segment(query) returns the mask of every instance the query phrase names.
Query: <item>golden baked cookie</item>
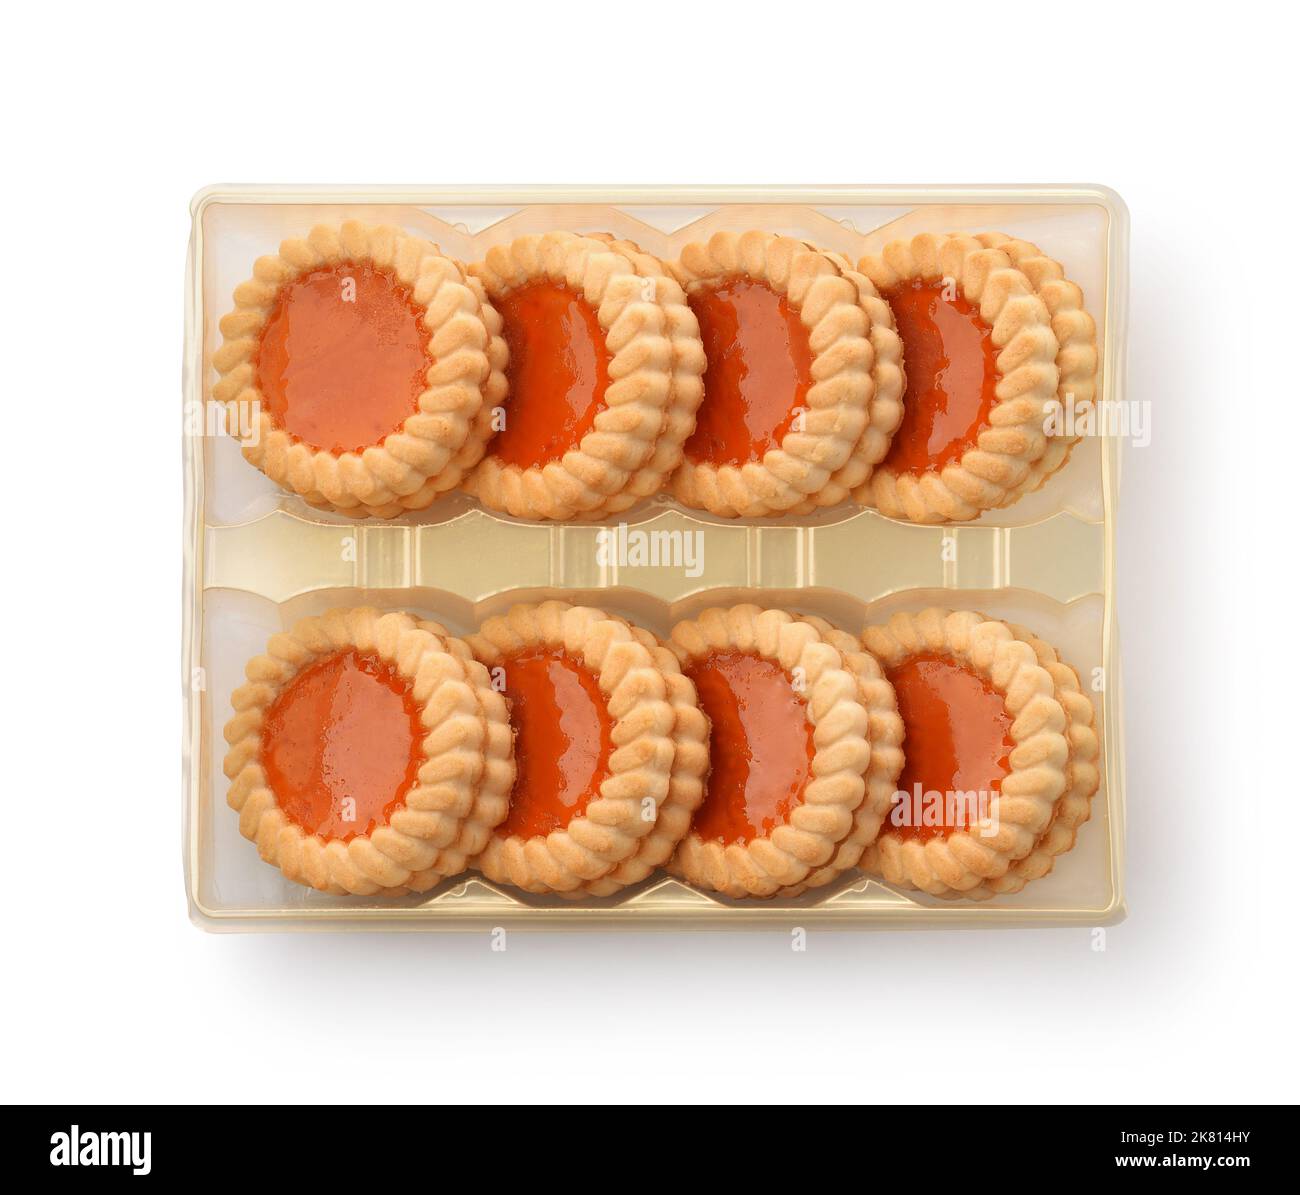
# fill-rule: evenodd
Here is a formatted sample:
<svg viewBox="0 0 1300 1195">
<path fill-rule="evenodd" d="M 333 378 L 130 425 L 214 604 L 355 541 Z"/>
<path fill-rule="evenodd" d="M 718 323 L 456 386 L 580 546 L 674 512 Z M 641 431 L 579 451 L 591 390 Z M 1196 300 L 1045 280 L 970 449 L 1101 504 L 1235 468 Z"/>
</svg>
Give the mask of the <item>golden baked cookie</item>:
<svg viewBox="0 0 1300 1195">
<path fill-rule="evenodd" d="M 841 652 L 812 624 L 781 611 L 746 604 L 712 609 L 674 626 L 670 643 L 696 687 L 699 703 L 710 721 L 710 771 L 704 799 L 669 868 L 694 886 L 735 897 L 775 895 L 803 885 L 815 872 L 837 870 L 836 847 L 849 836 L 866 791 L 865 777 L 871 765 L 870 714 L 863 702 L 858 681 Z"/>
<path fill-rule="evenodd" d="M 506 372 L 508 392 L 497 428 L 483 460 L 463 485 L 489 508 L 532 519 L 598 518 L 623 509 L 658 488 L 679 451 L 698 400 L 703 358 L 696 327 L 679 289 L 650 256 L 625 243 L 562 232 L 525 236 L 489 250 L 485 261 L 470 267 L 502 318 L 509 356 Z"/>
<path fill-rule="evenodd" d="M 1058 344 L 1058 401 L 1062 412 L 1074 411 L 1077 418 L 1092 408 L 1096 394 L 1098 367 L 1095 324 L 1085 307 L 1081 289 L 1065 277 L 1063 265 L 1046 255 L 1034 244 L 998 232 L 976 234 L 980 244 L 1006 252 L 1013 265 L 1024 273 L 1047 308 Z M 1049 476 L 1065 465 L 1080 436 L 1059 434 L 1049 435 L 1044 455 L 1033 463 L 1022 490 L 1028 492 L 1040 488 Z"/>
<path fill-rule="evenodd" d="M 932 608 L 916 614 L 897 614 L 886 625 L 866 627 L 862 641 L 883 667 L 893 687 L 904 726 L 904 767 L 898 783 L 898 801 L 860 860 L 861 868 L 903 888 L 919 888 L 934 895 L 964 894 L 1006 875 L 1015 862 L 1028 856 L 1051 821 L 1058 800 L 1068 787 L 1069 721 L 1051 674 L 1040 664 L 1035 645 L 1018 636 L 1006 625 L 970 611 L 953 612 Z"/>
<path fill-rule="evenodd" d="M 1045 421 L 1058 390 L 1058 344 L 1045 303 L 1006 253 L 967 235 L 921 235 L 887 244 L 881 254 L 865 256 L 858 264 L 890 306 L 903 344 L 904 414 L 886 455 L 866 483 L 855 490 L 854 499 L 889 516 L 924 523 L 967 520 L 1016 500 L 1032 483 L 1032 468 L 1046 452 Z"/>
<path fill-rule="evenodd" d="M 884 819 L 891 811 L 904 760 L 902 747 L 904 728 L 893 689 L 879 663 L 855 637 L 818 617 L 801 614 L 800 619 L 815 627 L 824 640 L 840 652 L 848 669 L 856 677 L 862 702 L 869 715 L 868 739 L 871 747 L 871 762 L 865 776 L 866 795 L 854 814 L 853 827 L 848 836 L 840 842 L 829 864 L 812 872 L 804 883 L 783 894 L 789 896 L 830 883 L 858 864 L 864 850 L 875 841 Z"/>
<path fill-rule="evenodd" d="M 463 849 L 471 864 L 486 846 L 493 827 L 499 825 L 508 813 L 510 797 L 516 778 L 513 731 L 506 697 L 496 688 L 485 666 L 478 661 L 467 643 L 449 632 L 445 626 L 433 620 L 420 619 L 417 625 L 437 638 L 443 648 L 460 663 L 479 703 L 483 717 L 486 736 L 483 746 L 484 770 L 479 786 L 478 803 L 484 814 L 483 819 L 466 829 L 462 836 Z"/>
<path fill-rule="evenodd" d="M 494 332 L 496 319 L 460 266 L 424 240 L 391 227 L 348 221 L 339 226 L 318 225 L 304 238 L 285 239 L 278 253 L 257 259 L 252 278 L 235 288 L 235 308 L 219 322 L 224 341 L 212 358 L 220 379 L 212 388 L 212 399 L 227 406 L 232 425 L 249 428 L 242 454 L 273 481 L 315 505 L 355 516 L 389 517 L 429 505 L 437 495 L 455 486 L 481 457 L 490 431 L 489 415 L 504 393 L 505 344 Z"/>
<path fill-rule="evenodd" d="M 623 621 L 591 608 L 551 601 L 514 606 L 506 615 L 488 619 L 466 642 L 509 701 L 517 774 L 508 813 L 474 863 L 487 879 L 536 893 L 569 892 L 605 878 L 636 855 L 643 841 L 654 833 L 673 780 L 677 715 L 669 699 L 669 684 L 650 651 Z"/>
<path fill-rule="evenodd" d="M 709 766 L 709 723 L 699 706 L 694 685 L 682 672 L 676 655 L 649 631 L 628 623 L 634 638 L 649 650 L 655 665 L 663 674 L 667 688 L 668 701 L 674 712 L 674 757 L 667 795 L 660 807 L 654 826 L 639 842 L 635 853 L 604 876 L 563 895 L 574 897 L 606 896 L 643 880 L 657 868 L 667 863 L 689 829 L 693 815 L 703 800 L 705 779 Z"/>
<path fill-rule="evenodd" d="M 718 232 L 706 242 L 691 243 L 668 268 L 682 284 L 700 325 L 707 361 L 703 399 L 672 488 L 680 502 L 725 517 L 760 517 L 786 512 L 802 513 L 841 501 L 868 479 L 873 465 L 884 455 L 901 414 L 900 347 L 889 310 L 866 277 L 853 270 L 844 258 L 789 238 L 752 230 L 744 233 Z"/>
<path fill-rule="evenodd" d="M 965 892 L 942 892 L 937 895 L 979 900 L 1020 891 L 1030 881 L 1051 873 L 1056 857 L 1074 848 L 1079 828 L 1090 818 L 1091 801 L 1099 786 L 1099 745 L 1094 725 L 1094 707 L 1082 689 L 1078 675 L 1072 667 L 1062 661 L 1054 648 L 1027 629 L 1016 624 L 1008 624 L 1012 634 L 1032 647 L 1041 666 L 1051 675 L 1055 685 L 1055 696 L 1062 704 L 1068 719 L 1069 756 L 1066 788 L 1054 805 L 1051 819 L 1028 855 L 1015 861 L 1003 876 L 991 879 Z"/>
<path fill-rule="evenodd" d="M 592 237 L 604 242 L 631 262 L 639 278 L 651 282 L 655 299 L 663 308 L 668 321 L 668 333 L 674 355 L 670 396 L 664 415 L 664 422 L 650 459 L 634 474 L 624 491 L 606 501 L 598 513 L 607 517 L 662 491 L 681 462 L 685 442 L 695 429 L 697 412 L 703 395 L 703 375 L 706 365 L 697 319 L 686 300 L 685 293 L 660 260 L 630 241 L 601 233 L 592 233 Z"/>
<path fill-rule="evenodd" d="M 231 695 L 235 714 L 225 726 L 228 803 L 239 813 L 241 833 L 257 844 L 260 855 L 294 881 L 331 893 L 392 895 L 428 889 L 465 868 L 468 857 L 482 849 L 491 827 L 504 817 L 514 768 L 496 752 L 489 769 L 488 747 L 501 742 L 502 730 L 493 728 L 493 697 L 486 673 L 469 669 L 442 641 L 407 614 L 339 608 L 271 637 L 266 652 L 247 663 L 247 682 Z"/>
</svg>

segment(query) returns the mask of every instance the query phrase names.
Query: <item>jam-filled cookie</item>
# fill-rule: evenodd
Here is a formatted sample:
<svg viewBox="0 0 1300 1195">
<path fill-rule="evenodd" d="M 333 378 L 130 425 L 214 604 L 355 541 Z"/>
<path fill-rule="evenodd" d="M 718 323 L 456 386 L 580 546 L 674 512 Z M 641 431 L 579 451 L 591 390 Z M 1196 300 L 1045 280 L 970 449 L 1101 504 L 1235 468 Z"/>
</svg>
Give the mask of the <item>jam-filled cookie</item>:
<svg viewBox="0 0 1300 1195">
<path fill-rule="evenodd" d="M 505 615 L 489 619 L 466 642 L 509 702 L 517 774 L 507 815 L 474 863 L 487 879 L 536 893 L 569 892 L 605 878 L 637 854 L 641 844 L 655 829 L 673 779 L 677 718 L 666 678 L 650 651 L 625 622 L 590 608 L 550 600 L 537 605 L 516 605 Z"/>
<path fill-rule="evenodd" d="M 1058 800 L 1069 786 L 1070 722 L 1051 673 L 1040 663 L 1037 648 L 1006 625 L 969 611 L 953 612 L 931 608 L 916 614 L 897 614 L 885 625 L 866 628 L 863 644 L 880 661 L 894 690 L 904 727 L 904 763 L 895 804 L 874 841 L 863 852 L 860 867 L 902 887 L 915 887 L 937 896 L 963 895 L 1003 876 L 1030 853 L 1049 826 Z"/>
<path fill-rule="evenodd" d="M 485 844 L 491 828 L 505 816 L 514 767 L 498 748 L 509 741 L 504 708 L 493 694 L 485 671 L 471 668 L 410 615 L 360 608 L 333 610 L 271 637 L 266 652 L 247 663 L 247 682 L 231 695 L 235 716 L 226 724 L 228 802 L 239 813 L 241 834 L 255 842 L 262 857 L 291 880 L 331 893 L 363 895 L 426 891 L 444 877 L 458 874 Z"/>
<path fill-rule="evenodd" d="M 494 683 L 485 666 L 477 660 L 468 644 L 462 639 L 452 635 L 445 626 L 433 620 L 420 619 L 417 625 L 437 638 L 443 648 L 458 661 L 473 689 L 482 711 L 486 736 L 483 744 L 484 770 L 479 786 L 478 804 L 485 816 L 473 825 L 466 827 L 461 840 L 471 864 L 486 846 L 492 829 L 503 821 L 508 811 L 510 796 L 516 777 L 513 731 L 506 699 Z"/>
<path fill-rule="evenodd" d="M 306 237 L 284 240 L 277 254 L 257 259 L 252 277 L 234 290 L 235 308 L 219 322 L 225 341 L 212 358 L 220 377 L 211 392 L 244 430 L 243 455 L 271 479 L 313 505 L 356 516 L 388 517 L 429 505 L 437 495 L 455 486 L 481 457 L 491 431 L 489 416 L 504 394 L 505 343 L 492 331 L 495 317 L 460 266 L 425 241 L 394 228 L 347 221 L 340 226 L 318 225 Z"/>
<path fill-rule="evenodd" d="M 654 826 L 640 841 L 634 854 L 598 880 L 591 881 L 565 895 L 580 897 L 585 895 L 606 896 L 639 882 L 668 861 L 689 829 L 693 815 L 703 799 L 705 778 L 709 767 L 709 722 L 700 708 L 694 685 L 682 672 L 676 655 L 647 630 L 628 624 L 634 638 L 649 651 L 667 686 L 667 696 L 674 713 L 674 757 L 667 795 L 660 806 Z"/>
<path fill-rule="evenodd" d="M 1058 402 L 1063 413 L 1073 411 L 1076 419 L 1089 411 L 1095 401 L 1098 367 L 1095 323 L 1085 308 L 1081 288 L 1066 278 L 1062 265 L 1046 255 L 1034 244 L 998 232 L 976 234 L 980 244 L 1005 252 L 1014 266 L 1025 274 L 1046 306 L 1058 344 Z M 1059 431 L 1049 436 L 1045 452 L 1031 467 L 1020 491 L 1029 492 L 1040 487 L 1052 473 L 1064 466 L 1080 436 Z"/>
<path fill-rule="evenodd" d="M 745 233 L 719 232 L 705 242 L 691 243 L 669 268 L 682 284 L 698 319 L 707 362 L 703 400 L 673 483 L 673 494 L 683 503 L 725 517 L 759 517 L 786 512 L 803 513 L 841 501 L 866 480 L 886 451 L 901 414 L 900 346 L 889 309 L 868 280 L 841 257 L 790 238 L 751 230 Z"/>
<path fill-rule="evenodd" d="M 699 397 L 703 356 L 696 327 L 679 289 L 652 258 L 626 243 L 562 232 L 525 236 L 489 250 L 485 261 L 470 267 L 503 320 L 509 358 L 506 368 L 508 393 L 485 457 L 464 485 L 487 506 L 525 519 L 597 518 L 622 509 L 657 489 L 678 454 Z"/>
<path fill-rule="evenodd" d="M 670 640 L 710 722 L 710 771 L 702 803 L 669 868 L 694 886 L 734 897 L 769 896 L 803 885 L 818 869 L 837 870 L 836 847 L 849 836 L 866 791 L 865 778 L 871 765 L 870 717 L 856 676 L 842 653 L 812 624 L 782 611 L 741 604 L 728 609 L 714 608 L 674 626 Z"/>
<path fill-rule="evenodd" d="M 891 811 L 904 759 L 902 748 L 904 729 L 893 688 L 879 663 L 855 637 L 818 617 L 802 614 L 801 619 L 816 628 L 824 640 L 840 652 L 848 669 L 856 678 L 862 702 L 869 715 L 868 739 L 871 749 L 871 762 L 865 776 L 866 795 L 854 814 L 853 827 L 848 836 L 840 842 L 829 864 L 812 872 L 803 884 L 785 893 L 788 897 L 829 883 L 858 864 L 864 850 L 875 841 L 884 819 Z"/>
<path fill-rule="evenodd" d="M 662 491 L 682 461 L 684 443 L 695 429 L 697 412 L 703 396 L 703 375 L 706 363 L 697 320 L 681 287 L 658 258 L 646 252 L 633 242 L 602 233 L 592 233 L 592 237 L 605 243 L 629 260 L 646 289 L 664 309 L 672 351 L 671 389 L 662 427 L 651 457 L 633 476 L 623 491 L 607 500 L 600 509 L 601 516 L 608 516 Z"/>
<path fill-rule="evenodd" d="M 976 899 L 1018 892 L 1030 881 L 1050 874 L 1057 857 L 1071 850 L 1075 844 L 1079 829 L 1090 817 L 1091 801 L 1099 786 L 1099 745 L 1094 725 L 1094 707 L 1084 692 L 1074 669 L 1062 661 L 1054 648 L 1027 629 L 1016 624 L 1008 624 L 1012 634 L 1033 647 L 1040 665 L 1051 675 L 1056 687 L 1056 696 L 1067 714 L 1069 750 L 1066 788 L 1054 805 L 1051 819 L 1028 855 L 1015 861 L 1003 876 L 991 879 L 966 892 L 945 892 L 938 895 Z"/>
<path fill-rule="evenodd" d="M 1047 308 L 1029 279 L 1001 249 L 987 247 L 973 236 L 920 234 L 909 241 L 891 241 L 879 255 L 864 256 L 859 265 L 891 307 L 902 344 L 906 384 L 903 417 L 885 457 L 853 498 L 890 516 L 925 523 L 967 520 L 1016 500 L 1031 481 L 1031 468 L 1046 452 L 1045 423 L 1058 389 L 1058 343 Z"/>
</svg>

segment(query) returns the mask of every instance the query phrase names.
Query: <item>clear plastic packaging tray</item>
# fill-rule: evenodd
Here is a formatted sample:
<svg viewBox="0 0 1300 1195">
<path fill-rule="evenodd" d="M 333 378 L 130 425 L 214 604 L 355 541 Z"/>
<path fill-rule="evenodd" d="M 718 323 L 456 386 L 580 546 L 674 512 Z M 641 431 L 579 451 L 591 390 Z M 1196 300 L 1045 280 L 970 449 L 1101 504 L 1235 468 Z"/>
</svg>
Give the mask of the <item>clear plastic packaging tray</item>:
<svg viewBox="0 0 1300 1195">
<path fill-rule="evenodd" d="M 1114 540 L 1120 452 L 1118 438 L 1105 429 L 1079 443 L 1066 466 L 1035 493 L 967 524 L 924 526 L 897 522 L 847 504 L 806 517 L 724 521 L 657 496 L 602 524 L 527 523 L 488 512 L 460 492 L 393 520 L 356 520 L 315 510 L 244 462 L 235 440 L 210 431 L 204 416 L 219 320 L 256 257 L 319 222 L 355 218 L 399 225 L 467 262 L 522 233 L 559 230 L 615 232 L 663 259 L 719 229 L 762 229 L 796 236 L 857 258 L 919 231 L 1000 231 L 1033 241 L 1065 265 L 1097 323 L 1101 402 L 1123 401 L 1128 218 L 1120 198 L 1103 187 L 733 188 L 209 188 L 195 197 L 187 270 L 185 363 L 184 856 L 190 915 L 208 929 L 790 928 L 1109 924 L 1122 917 L 1123 753 L 1118 637 L 1114 617 Z M 460 634 L 516 602 L 556 596 L 600 606 L 660 633 L 708 606 L 746 600 L 819 615 L 852 632 L 901 611 L 942 604 L 1021 622 L 1051 643 L 1078 672 L 1096 708 L 1103 780 L 1076 847 L 1020 893 L 983 902 L 946 901 L 894 888 L 857 872 L 794 899 L 730 900 L 695 890 L 663 873 L 611 897 L 578 902 L 495 887 L 471 872 L 449 879 L 430 893 L 396 899 L 330 896 L 292 883 L 261 861 L 226 804 L 222 729 L 245 664 L 275 632 L 334 606 L 366 604 L 433 617 Z M 633 542 L 671 546 L 688 534 L 704 553 L 650 564 L 616 548 L 623 533 L 650 532 Z"/>
</svg>

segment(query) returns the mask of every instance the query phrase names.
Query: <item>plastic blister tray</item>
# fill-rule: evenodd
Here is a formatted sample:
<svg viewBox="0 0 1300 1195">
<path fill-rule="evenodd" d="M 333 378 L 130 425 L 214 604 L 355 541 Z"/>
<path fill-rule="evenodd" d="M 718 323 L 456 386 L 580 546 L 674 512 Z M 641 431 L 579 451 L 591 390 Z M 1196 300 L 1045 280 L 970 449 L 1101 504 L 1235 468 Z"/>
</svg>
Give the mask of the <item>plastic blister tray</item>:
<svg viewBox="0 0 1300 1195">
<path fill-rule="evenodd" d="M 209 929 L 370 927 L 374 929 L 857 927 L 1110 923 L 1122 916 L 1123 752 L 1113 566 L 1120 443 L 1101 421 L 1047 485 L 1008 508 L 962 524 L 918 527 L 846 504 L 805 517 L 729 521 L 682 508 L 661 494 L 602 524 L 529 523 L 488 512 L 460 492 L 393 520 L 355 520 L 313 509 L 247 464 L 229 436 L 203 434 L 218 322 L 256 257 L 316 223 L 354 218 L 399 225 L 466 262 L 523 233 L 559 230 L 616 232 L 664 259 L 720 228 L 758 228 L 800 237 L 857 258 L 895 238 L 923 231 L 1000 231 L 1033 241 L 1064 264 L 1097 322 L 1101 401 L 1118 404 L 1123 398 L 1127 215 L 1116 195 L 1098 187 L 693 189 L 445 189 L 210 188 L 195 198 L 188 270 L 184 391 L 186 515 L 184 826 L 187 891 L 193 918 Z M 729 900 L 695 890 L 661 873 L 615 896 L 582 902 L 524 894 L 465 873 L 424 894 L 397 899 L 330 896 L 293 884 L 260 860 L 225 802 L 222 729 L 244 666 L 274 632 L 333 606 L 366 604 L 433 617 L 460 634 L 518 601 L 557 596 L 596 605 L 659 632 L 711 605 L 745 600 L 821 615 L 853 633 L 898 611 L 942 604 L 1023 623 L 1055 646 L 1080 676 L 1095 705 L 1102 756 L 1102 783 L 1076 847 L 1020 893 L 984 902 L 945 901 L 898 890 L 857 872 L 792 900 Z"/>
</svg>

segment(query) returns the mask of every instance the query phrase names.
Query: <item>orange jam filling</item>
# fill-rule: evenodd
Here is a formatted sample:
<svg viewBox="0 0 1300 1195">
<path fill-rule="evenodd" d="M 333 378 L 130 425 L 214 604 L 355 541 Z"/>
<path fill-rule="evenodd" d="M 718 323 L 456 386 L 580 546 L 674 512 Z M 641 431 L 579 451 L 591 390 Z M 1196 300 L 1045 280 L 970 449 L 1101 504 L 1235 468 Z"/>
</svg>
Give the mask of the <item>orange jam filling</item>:
<svg viewBox="0 0 1300 1195">
<path fill-rule="evenodd" d="M 576 448 L 593 426 L 608 387 L 611 356 L 595 310 L 582 297 L 551 281 L 529 283 L 493 302 L 504 321 L 504 336 L 509 349 L 508 375 L 510 387 L 503 428 L 495 435 L 490 449 L 505 463 L 524 469 L 541 466 Z"/>
<path fill-rule="evenodd" d="M 692 462 L 714 465 L 741 465 L 759 460 L 787 434 L 812 385 L 812 352 L 807 331 L 787 299 L 762 282 L 739 277 L 716 287 L 698 289 L 688 299 L 698 319 L 707 360 L 703 397 L 694 431 L 685 444 L 685 453 Z"/>
<path fill-rule="evenodd" d="M 261 755 L 267 782 L 285 816 L 310 835 L 346 842 L 386 825 L 415 783 L 423 759 L 421 715 L 408 682 L 391 666 L 371 656 L 349 649 L 309 665 L 296 675 L 269 706 L 262 726 Z"/>
<path fill-rule="evenodd" d="M 521 652 L 503 660 L 505 693 L 510 702 L 517 771 L 508 816 L 498 831 L 505 836 L 536 837 L 564 828 L 576 816 L 583 814 L 609 774 L 613 720 L 595 674 L 560 649 L 541 648 Z"/>
<path fill-rule="evenodd" d="M 978 309 L 960 295 L 947 296 L 943 280 L 915 281 L 886 292 L 903 345 L 906 380 L 903 416 L 883 465 L 898 474 L 918 474 L 941 469 L 975 446 L 996 402 L 997 356 L 990 327 L 981 320 Z"/>
<path fill-rule="evenodd" d="M 785 821 L 802 796 L 815 750 L 804 698 L 796 692 L 788 674 L 774 661 L 743 652 L 725 650 L 694 661 L 686 670 L 696 686 L 701 707 L 711 721 L 711 768 L 704 800 L 691 825 L 705 841 L 718 841 L 725 845 L 765 837 Z"/>
<path fill-rule="evenodd" d="M 1010 736 L 1012 720 L 1002 696 L 979 674 L 939 653 L 921 653 L 888 671 L 905 729 L 905 765 L 897 789 L 906 794 L 939 794 L 924 822 L 913 815 L 921 806 L 914 801 L 903 825 L 896 824 L 891 814 L 880 832 L 924 840 L 941 837 L 958 828 L 971 829 L 971 822 L 988 813 L 987 807 L 966 809 L 964 826 L 957 803 L 947 800 L 947 793 L 995 794 L 1010 769 L 1009 755 L 1015 745 Z"/>
<path fill-rule="evenodd" d="M 337 454 L 360 451 L 381 442 L 418 409 L 418 397 L 427 387 L 427 375 L 433 359 L 429 349 L 430 337 L 410 290 L 391 273 L 368 264 L 339 263 L 308 272 L 282 286 L 262 333 L 255 359 L 255 383 L 276 426 L 312 448 Z"/>
</svg>

